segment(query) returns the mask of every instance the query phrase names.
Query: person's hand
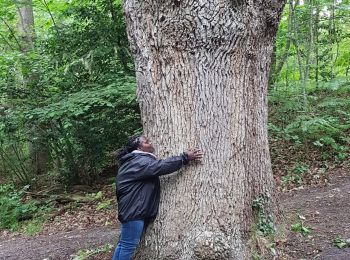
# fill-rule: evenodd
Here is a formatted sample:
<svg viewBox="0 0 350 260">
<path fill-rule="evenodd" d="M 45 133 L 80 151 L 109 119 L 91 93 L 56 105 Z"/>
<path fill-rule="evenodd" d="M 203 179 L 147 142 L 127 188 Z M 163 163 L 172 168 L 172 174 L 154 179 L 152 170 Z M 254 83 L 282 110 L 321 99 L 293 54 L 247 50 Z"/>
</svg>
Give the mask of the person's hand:
<svg viewBox="0 0 350 260">
<path fill-rule="evenodd" d="M 197 149 L 188 149 L 185 153 L 187 154 L 189 162 L 190 161 L 195 161 L 200 162 L 202 160 L 203 156 L 203 152 L 201 150 Z"/>
</svg>

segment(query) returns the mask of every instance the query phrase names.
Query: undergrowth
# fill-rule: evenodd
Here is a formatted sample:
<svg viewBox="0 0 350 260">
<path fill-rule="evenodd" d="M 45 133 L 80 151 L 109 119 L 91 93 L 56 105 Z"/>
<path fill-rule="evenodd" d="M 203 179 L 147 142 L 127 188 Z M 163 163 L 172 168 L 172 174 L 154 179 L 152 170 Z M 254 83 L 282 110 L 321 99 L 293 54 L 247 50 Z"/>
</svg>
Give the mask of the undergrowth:
<svg viewBox="0 0 350 260">
<path fill-rule="evenodd" d="M 251 234 L 249 244 L 251 248 L 252 255 L 252 259 L 254 260 L 271 259 L 277 256 L 275 241 L 275 237 L 276 229 L 275 224 L 273 218 L 269 213 L 268 207 L 269 203 L 269 194 L 263 193 L 256 197 L 252 202 L 252 223 Z"/>
<path fill-rule="evenodd" d="M 271 156 L 275 174 L 280 175 L 280 185 L 285 186 L 291 185 L 294 186 L 302 185 L 305 178 L 311 178 L 316 175 L 315 179 L 324 177 L 324 173 L 328 168 L 340 165 L 349 158 L 350 135 L 350 84 L 344 81 L 338 81 L 323 85 L 317 89 L 311 87 L 307 88 L 306 99 L 299 93 L 298 88 L 288 89 L 284 88 L 270 91 L 269 96 L 269 139 Z"/>
<path fill-rule="evenodd" d="M 7 184 L 5 185 L 0 185 L 0 229 L 8 229 L 14 231 L 19 230 L 21 227 L 27 235 L 32 235 L 40 231 L 43 218 L 45 218 L 45 214 L 50 211 L 50 205 L 38 205 L 37 201 L 30 199 L 25 199 L 25 191 L 30 187 L 26 186 L 21 189 L 16 189 L 14 185 Z"/>
</svg>

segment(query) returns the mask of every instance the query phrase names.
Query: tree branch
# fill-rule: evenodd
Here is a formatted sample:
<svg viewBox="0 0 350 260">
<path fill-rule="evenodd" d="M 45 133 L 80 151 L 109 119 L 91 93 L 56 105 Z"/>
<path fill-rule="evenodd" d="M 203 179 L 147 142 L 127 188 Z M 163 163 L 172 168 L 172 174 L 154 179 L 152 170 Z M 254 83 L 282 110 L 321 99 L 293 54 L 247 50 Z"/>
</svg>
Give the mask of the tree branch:
<svg viewBox="0 0 350 260">
<path fill-rule="evenodd" d="M 51 12 L 47 3 L 46 0 L 40 0 L 40 1 L 45 7 L 49 14 L 54 25 L 55 30 L 58 36 L 60 37 L 60 33 L 59 32 L 58 27 L 53 16 L 52 12 Z"/>
<path fill-rule="evenodd" d="M 274 84 L 284 65 L 289 55 L 289 51 L 291 44 L 291 34 L 292 34 L 291 30 L 292 26 L 292 22 L 294 18 L 294 9 L 292 4 L 290 1 L 289 7 L 290 9 L 288 17 L 288 29 L 286 37 L 286 44 L 284 50 L 282 54 L 278 60 L 279 60 L 271 74 L 270 80 L 270 84 Z"/>
<path fill-rule="evenodd" d="M 19 42 L 19 41 L 16 36 L 14 31 L 13 30 L 6 21 L 7 20 L 4 20 L 0 15 L 0 18 L 4 23 L 9 30 L 11 34 L 11 36 L 13 36 L 19 48 L 19 50 L 22 50 L 22 47 L 20 43 Z"/>
<path fill-rule="evenodd" d="M 7 46 L 8 45 L 12 51 L 16 51 L 15 50 L 10 43 L 9 43 L 4 35 L 0 33 L 1 38 L 3 39 Z"/>
</svg>

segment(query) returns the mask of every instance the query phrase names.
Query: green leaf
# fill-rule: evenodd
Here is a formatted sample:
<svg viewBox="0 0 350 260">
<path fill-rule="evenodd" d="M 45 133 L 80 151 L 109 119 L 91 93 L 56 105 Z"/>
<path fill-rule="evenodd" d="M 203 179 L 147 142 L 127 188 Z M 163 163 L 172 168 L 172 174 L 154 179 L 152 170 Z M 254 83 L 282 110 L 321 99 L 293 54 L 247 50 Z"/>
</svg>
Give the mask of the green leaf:
<svg viewBox="0 0 350 260">
<path fill-rule="evenodd" d="M 332 245 L 340 249 L 342 249 L 349 246 L 349 244 L 344 240 L 338 237 L 332 240 Z"/>
</svg>

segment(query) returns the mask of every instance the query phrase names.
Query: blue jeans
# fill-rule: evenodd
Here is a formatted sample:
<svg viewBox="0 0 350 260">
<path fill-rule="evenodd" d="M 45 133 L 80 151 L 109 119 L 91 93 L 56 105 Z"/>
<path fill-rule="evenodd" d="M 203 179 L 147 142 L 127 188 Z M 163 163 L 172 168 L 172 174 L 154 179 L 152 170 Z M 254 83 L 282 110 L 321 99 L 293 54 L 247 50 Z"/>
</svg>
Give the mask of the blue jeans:
<svg viewBox="0 0 350 260">
<path fill-rule="evenodd" d="M 136 221 L 132 221 L 126 222 L 121 224 L 121 233 L 120 238 L 114 253 L 112 260 L 131 260 L 134 253 L 140 241 L 143 232 L 144 226 L 144 220 L 134 220 Z"/>
</svg>

